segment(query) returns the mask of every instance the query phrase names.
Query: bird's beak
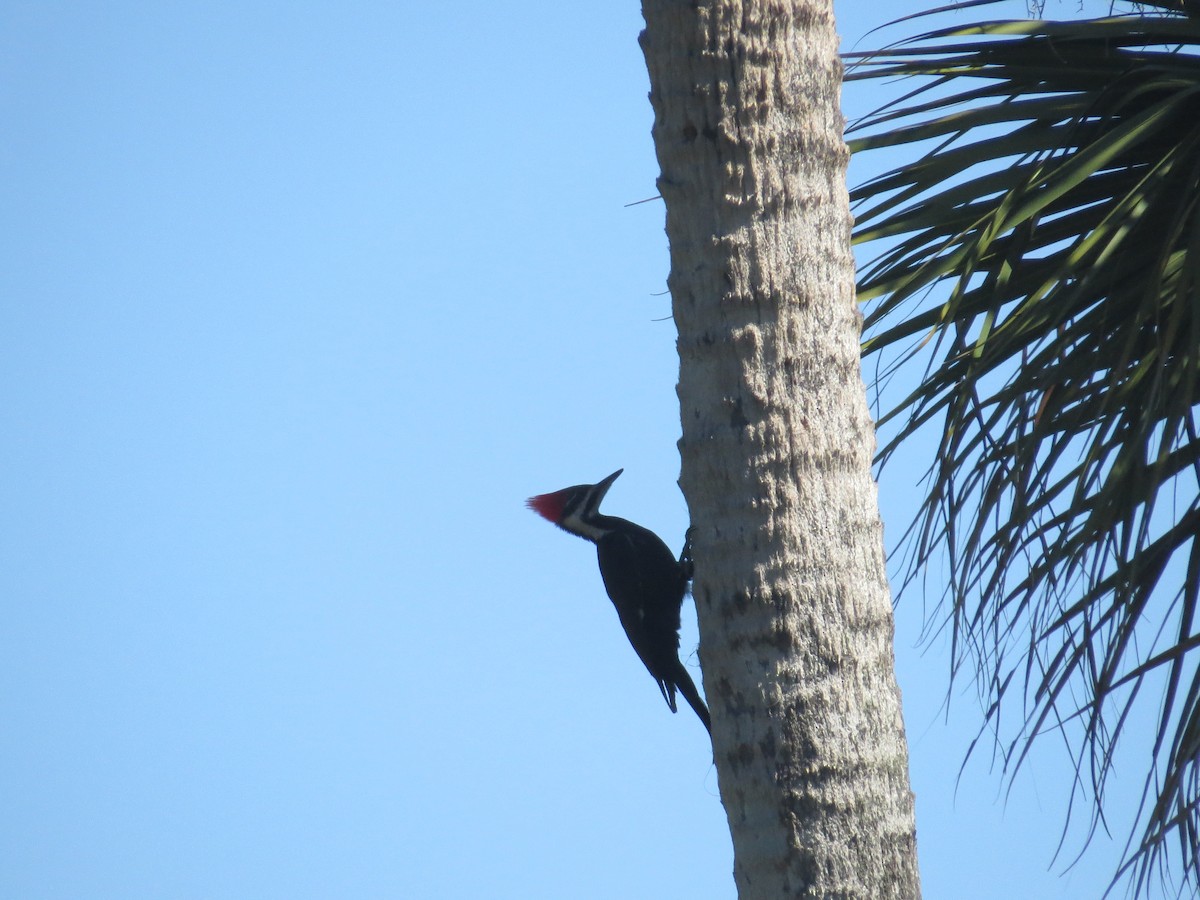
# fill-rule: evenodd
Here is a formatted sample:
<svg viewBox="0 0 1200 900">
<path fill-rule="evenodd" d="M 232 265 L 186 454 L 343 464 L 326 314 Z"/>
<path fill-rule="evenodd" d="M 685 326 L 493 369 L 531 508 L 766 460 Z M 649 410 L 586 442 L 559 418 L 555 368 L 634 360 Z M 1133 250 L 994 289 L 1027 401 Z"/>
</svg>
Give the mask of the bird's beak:
<svg viewBox="0 0 1200 900">
<path fill-rule="evenodd" d="M 616 479 L 622 474 L 623 468 L 616 471 L 598 483 L 597 485 L 601 490 L 600 496 L 603 497 Z"/>
</svg>

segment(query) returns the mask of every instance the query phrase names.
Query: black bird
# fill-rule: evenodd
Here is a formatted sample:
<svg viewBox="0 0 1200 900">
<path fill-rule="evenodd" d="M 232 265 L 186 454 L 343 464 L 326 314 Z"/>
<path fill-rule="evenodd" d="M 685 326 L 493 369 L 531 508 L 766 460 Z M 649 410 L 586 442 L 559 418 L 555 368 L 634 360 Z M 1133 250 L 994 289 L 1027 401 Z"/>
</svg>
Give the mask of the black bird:
<svg viewBox="0 0 1200 900">
<path fill-rule="evenodd" d="M 691 578 L 690 544 L 686 543 L 681 557 L 677 560 L 663 541 L 650 530 L 624 519 L 601 514 L 598 507 L 623 468 L 594 485 L 579 485 L 529 498 L 527 506 L 565 531 L 596 543 L 602 580 L 633 648 L 656 681 L 672 713 L 677 711 L 676 692 L 680 692 L 711 734 L 710 714 L 694 683 L 678 655 L 681 606 Z"/>
</svg>

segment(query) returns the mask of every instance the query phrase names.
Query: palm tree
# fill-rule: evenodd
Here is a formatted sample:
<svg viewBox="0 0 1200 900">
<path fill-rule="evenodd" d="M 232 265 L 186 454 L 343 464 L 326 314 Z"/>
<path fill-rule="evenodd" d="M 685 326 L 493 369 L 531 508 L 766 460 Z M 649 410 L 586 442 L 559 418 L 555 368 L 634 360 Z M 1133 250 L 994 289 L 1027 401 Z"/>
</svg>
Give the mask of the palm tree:
<svg viewBox="0 0 1200 900">
<path fill-rule="evenodd" d="M 860 274 L 859 297 L 867 306 L 864 351 L 887 373 L 908 360 L 926 365 L 920 386 L 891 406 L 879 423 L 892 431 L 878 458 L 885 464 L 898 445 L 929 426 L 938 436 L 926 497 L 907 535 L 907 585 L 932 560 L 945 558 L 949 574 L 942 611 L 952 634 L 954 672 L 974 673 L 985 693 L 986 730 L 996 736 L 1008 776 L 1018 772 L 1032 742 L 1054 734 L 1071 748 L 1093 828 L 1124 814 L 1131 836 L 1113 879 L 1143 894 L 1160 881 L 1182 893 L 1200 890 L 1200 446 L 1195 410 L 1200 397 L 1200 23 L 1194 4 L 1149 0 L 1133 12 L 1077 21 L 992 21 L 931 31 L 881 52 L 856 53 L 850 79 L 924 77 L 919 86 L 851 128 L 853 151 L 912 144 L 922 155 L 852 191 L 858 218 L 855 238 L 882 248 Z M 1105 800 L 1120 743 L 1135 748 L 1121 757 L 1145 783 L 1140 808 L 1114 811 Z M 1155 706 L 1153 733 L 1142 738 L 1128 724 L 1148 704 Z M 1000 717 L 1019 706 L 1017 728 Z"/>
<path fill-rule="evenodd" d="M 642 45 L 647 61 L 671 257 L 670 287 L 679 335 L 682 481 L 690 512 L 704 684 L 711 709 L 718 782 L 733 836 L 736 880 L 742 899 L 799 897 L 919 898 L 912 799 L 892 647 L 893 622 L 871 462 L 875 444 L 859 362 L 860 319 L 856 305 L 840 99 L 841 72 L 831 1 L 645 0 Z"/>
</svg>

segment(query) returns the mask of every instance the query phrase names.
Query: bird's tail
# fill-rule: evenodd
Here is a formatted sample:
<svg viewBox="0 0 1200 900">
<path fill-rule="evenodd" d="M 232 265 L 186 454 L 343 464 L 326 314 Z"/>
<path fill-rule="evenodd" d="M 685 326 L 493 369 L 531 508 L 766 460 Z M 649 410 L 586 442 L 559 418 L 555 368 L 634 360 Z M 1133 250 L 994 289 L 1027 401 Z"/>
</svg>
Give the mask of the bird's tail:
<svg viewBox="0 0 1200 900">
<path fill-rule="evenodd" d="M 700 719 L 711 736 L 711 727 L 710 714 L 693 681 L 683 664 L 680 662 L 674 677 L 675 685 L 688 703 Z M 674 712 L 674 706 L 672 702 L 671 707 Z"/>
</svg>

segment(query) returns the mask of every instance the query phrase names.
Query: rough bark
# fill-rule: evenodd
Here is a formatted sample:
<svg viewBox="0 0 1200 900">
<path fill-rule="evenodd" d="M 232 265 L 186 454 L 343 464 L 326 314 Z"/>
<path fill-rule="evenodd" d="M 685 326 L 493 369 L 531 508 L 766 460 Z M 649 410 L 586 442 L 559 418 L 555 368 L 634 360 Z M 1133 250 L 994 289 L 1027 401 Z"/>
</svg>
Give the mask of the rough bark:
<svg viewBox="0 0 1200 900">
<path fill-rule="evenodd" d="M 647 60 L 671 256 L 670 288 L 679 332 L 682 486 L 691 514 L 704 685 L 712 710 L 718 779 L 735 847 L 735 877 L 740 897 L 918 898 L 913 805 L 899 695 L 894 676 L 893 623 L 871 459 L 875 444 L 859 363 L 860 317 L 855 303 L 840 96 L 841 70 L 830 0 L 805 2 L 644 0 L 643 49 Z"/>
</svg>

